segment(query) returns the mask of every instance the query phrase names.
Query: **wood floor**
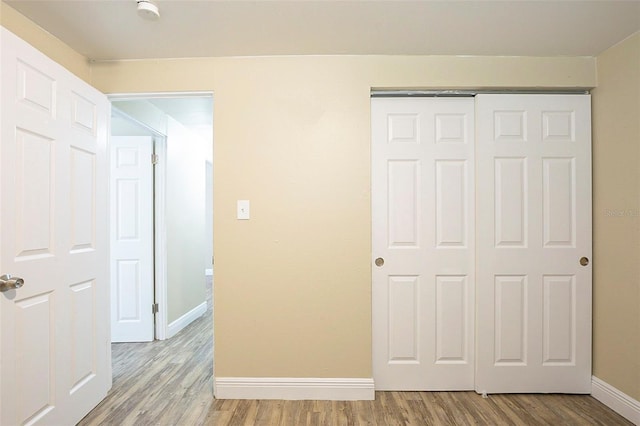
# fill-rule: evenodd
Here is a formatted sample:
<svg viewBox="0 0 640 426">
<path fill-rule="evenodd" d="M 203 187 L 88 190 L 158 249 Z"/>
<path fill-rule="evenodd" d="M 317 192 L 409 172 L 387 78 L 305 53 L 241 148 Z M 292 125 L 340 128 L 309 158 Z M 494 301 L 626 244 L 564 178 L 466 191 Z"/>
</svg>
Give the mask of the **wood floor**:
<svg viewBox="0 0 640 426">
<path fill-rule="evenodd" d="M 473 392 L 377 392 L 375 401 L 344 402 L 340 401 L 214 400 L 212 393 L 212 322 L 210 310 L 170 340 L 141 343 L 113 344 L 113 387 L 106 399 L 83 419 L 78 425 L 178 425 L 182 426 L 199 425 L 296 425 L 563 425 L 633 425 L 590 396 L 562 395 L 491 395 L 485 399 Z"/>
</svg>

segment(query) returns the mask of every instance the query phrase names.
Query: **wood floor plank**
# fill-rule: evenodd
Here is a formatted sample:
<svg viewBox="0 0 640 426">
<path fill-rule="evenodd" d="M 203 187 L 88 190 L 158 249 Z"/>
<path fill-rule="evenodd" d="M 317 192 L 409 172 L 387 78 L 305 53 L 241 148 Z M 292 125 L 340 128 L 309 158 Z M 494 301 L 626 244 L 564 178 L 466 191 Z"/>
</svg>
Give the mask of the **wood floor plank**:
<svg viewBox="0 0 640 426">
<path fill-rule="evenodd" d="M 192 323 L 172 339 L 147 343 L 125 343 L 112 345 L 113 365 L 113 387 L 104 401 L 78 423 L 82 426 L 142 426 L 147 425 L 170 426 L 197 426 L 201 425 L 232 426 L 256 425 L 261 426 L 337 426 L 342 425 L 351 426 L 509 425 L 563 425 L 632 426 L 632 424 L 590 396 L 578 395 L 490 395 L 487 399 L 473 392 L 376 392 L 375 401 L 291 401 L 269 400 L 214 400 L 212 374 L 212 318 L 210 308 L 205 315 Z"/>
</svg>

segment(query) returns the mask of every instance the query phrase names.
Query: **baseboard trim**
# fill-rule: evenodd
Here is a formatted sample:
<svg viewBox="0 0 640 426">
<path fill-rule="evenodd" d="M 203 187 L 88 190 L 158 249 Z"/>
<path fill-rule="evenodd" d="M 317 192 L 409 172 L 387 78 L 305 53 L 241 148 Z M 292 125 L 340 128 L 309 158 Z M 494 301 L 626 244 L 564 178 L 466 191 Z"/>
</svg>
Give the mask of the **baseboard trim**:
<svg viewBox="0 0 640 426">
<path fill-rule="evenodd" d="M 374 382 L 372 378 L 263 378 L 241 377 L 216 377 L 215 382 L 215 398 L 220 399 L 272 399 L 295 400 L 333 400 L 342 401 L 365 400 L 375 400 Z"/>
<path fill-rule="evenodd" d="M 201 316 L 205 313 L 207 309 L 207 305 L 206 300 L 176 320 L 172 322 L 168 325 L 167 330 L 166 339 L 170 338 L 174 336 L 192 322 Z"/>
<path fill-rule="evenodd" d="M 616 388 L 596 377 L 592 375 L 592 396 L 636 425 L 640 425 L 640 402 L 622 392 Z"/>
</svg>

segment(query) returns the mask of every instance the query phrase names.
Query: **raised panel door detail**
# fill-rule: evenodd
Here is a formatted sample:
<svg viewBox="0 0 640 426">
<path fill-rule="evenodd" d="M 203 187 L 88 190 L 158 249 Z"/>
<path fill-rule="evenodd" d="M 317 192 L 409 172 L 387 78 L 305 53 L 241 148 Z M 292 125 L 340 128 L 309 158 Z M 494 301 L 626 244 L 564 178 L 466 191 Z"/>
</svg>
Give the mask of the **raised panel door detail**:
<svg viewBox="0 0 640 426">
<path fill-rule="evenodd" d="M 494 111 L 494 140 L 502 142 L 523 142 L 527 140 L 527 113 L 524 111 Z"/>
<path fill-rule="evenodd" d="M 71 395 L 79 390 L 96 375 L 96 360 L 94 351 L 95 347 L 94 337 L 95 333 L 94 327 L 95 323 L 95 281 L 91 280 L 75 284 L 70 286 L 71 298 L 71 350 L 70 369 L 72 386 L 70 391 Z"/>
<path fill-rule="evenodd" d="M 525 158 L 496 158 L 494 163 L 495 177 L 495 246 L 500 247 L 527 247 L 527 194 L 526 171 L 527 163 Z"/>
<path fill-rule="evenodd" d="M 466 160 L 436 160 L 435 165 L 436 175 L 435 179 L 436 183 L 436 247 L 467 247 L 467 216 L 468 212 L 466 180 Z"/>
<path fill-rule="evenodd" d="M 77 148 L 71 147 L 71 158 L 70 163 L 71 169 L 70 176 L 71 180 L 70 184 L 71 204 L 71 253 L 76 253 L 95 249 L 95 225 L 96 208 L 95 191 L 96 169 L 95 158 L 95 154 Z"/>
<path fill-rule="evenodd" d="M 527 320 L 527 276 L 508 276 L 495 276 L 495 365 L 501 365 L 526 364 Z"/>
<path fill-rule="evenodd" d="M 435 139 L 436 143 L 467 143 L 467 127 L 466 114 L 435 114 L 435 126 L 436 132 Z"/>
<path fill-rule="evenodd" d="M 549 275 L 544 277 L 543 282 L 543 362 L 544 366 L 570 365 L 574 364 L 576 327 L 575 292 L 575 276 L 553 276 Z"/>
<path fill-rule="evenodd" d="M 575 205 L 576 199 L 576 190 L 574 158 L 543 158 L 543 221 L 544 247 L 574 247 L 575 243 L 576 221 L 575 223 L 576 209 Z"/>
<path fill-rule="evenodd" d="M 33 108 L 38 111 L 43 112 L 52 117 L 56 115 L 55 107 L 56 103 L 56 82 L 54 78 L 34 68 L 30 65 L 18 59 L 17 64 L 17 92 L 19 101 Z"/>
<path fill-rule="evenodd" d="M 116 281 L 114 284 L 117 290 L 118 305 L 117 314 L 117 321 L 139 321 L 141 317 L 140 295 L 141 289 L 140 265 L 138 260 L 118 260 L 116 263 Z"/>
<path fill-rule="evenodd" d="M 16 192 L 16 261 L 25 261 L 53 255 L 53 229 L 55 225 L 54 221 L 53 202 L 55 184 L 53 163 L 55 152 L 55 142 L 49 138 L 21 129 L 16 129 L 17 154 L 16 171 L 20 187 Z"/>
<path fill-rule="evenodd" d="M 136 168 L 140 165 L 139 154 L 139 149 L 135 148 L 123 147 L 116 147 L 116 167 L 119 169 L 132 168 Z"/>
<path fill-rule="evenodd" d="M 436 364 L 454 364 L 467 362 L 467 350 L 466 343 L 468 339 L 467 318 L 467 276 L 436 276 Z"/>
<path fill-rule="evenodd" d="M 16 327 L 15 334 L 16 338 L 15 345 L 17 382 L 18 418 L 16 423 L 23 424 L 34 423 L 54 408 L 55 404 L 55 349 L 56 345 L 54 327 L 54 294 L 46 293 L 23 299 L 15 302 L 15 321 Z"/>
<path fill-rule="evenodd" d="M 542 139 L 546 142 L 575 142 L 575 115 L 574 111 L 542 111 Z"/>
<path fill-rule="evenodd" d="M 419 116 L 416 114 L 388 114 L 388 143 L 411 143 L 415 144 L 419 143 L 419 133 L 418 120 Z"/>
<path fill-rule="evenodd" d="M 116 239 L 120 241 L 129 240 L 139 240 L 140 236 L 139 198 L 140 194 L 139 183 L 137 179 L 118 179 L 116 182 L 116 210 L 117 220 Z"/>
<path fill-rule="evenodd" d="M 419 291 L 419 276 L 389 276 L 388 288 L 389 337 L 388 346 L 388 357 L 389 363 L 418 363 L 419 329 L 418 319 L 419 313 L 418 305 Z"/>
<path fill-rule="evenodd" d="M 72 92 L 72 100 L 71 104 L 72 108 L 72 113 L 71 115 L 73 126 L 86 132 L 95 137 L 96 132 L 97 114 L 96 105 L 89 100 L 74 92 Z"/>
<path fill-rule="evenodd" d="M 412 160 L 393 160 L 388 163 L 388 227 L 389 248 L 416 248 L 419 244 L 418 232 L 419 224 L 419 196 L 420 192 L 419 177 L 419 162 Z"/>
</svg>

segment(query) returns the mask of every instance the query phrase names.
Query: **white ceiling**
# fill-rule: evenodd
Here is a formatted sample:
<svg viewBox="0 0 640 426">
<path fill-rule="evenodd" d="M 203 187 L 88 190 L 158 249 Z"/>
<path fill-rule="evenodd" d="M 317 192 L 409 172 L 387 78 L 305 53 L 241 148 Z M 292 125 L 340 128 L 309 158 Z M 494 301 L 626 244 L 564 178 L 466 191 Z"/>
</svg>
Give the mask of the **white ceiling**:
<svg viewBox="0 0 640 426">
<path fill-rule="evenodd" d="M 187 97 L 159 97 L 147 98 L 147 101 L 186 126 L 190 128 L 200 126 L 204 124 L 211 126 L 213 123 L 213 98 L 210 96 L 191 96 Z"/>
<path fill-rule="evenodd" d="M 287 1 L 215 0 L 157 0 L 161 16 L 157 22 L 143 20 L 136 14 L 136 0 L 44 0 L 3 0 L 87 57 L 97 60 L 229 56 L 359 54 L 549 56 L 595 56 L 640 29 L 640 0 L 623 1 L 615 0 L 593 1 L 568 0 L 504 1 L 474 0 L 407 1 L 393 0 L 381 1 L 291 0 Z"/>
<path fill-rule="evenodd" d="M 158 110 L 170 116 L 192 131 L 209 140 L 213 138 L 213 97 L 204 95 L 193 95 L 189 96 L 149 95 L 150 96 L 118 97 L 112 98 L 112 105 L 121 112 L 112 113 L 112 133 L 119 135 L 150 135 L 149 131 L 142 129 L 138 125 L 122 117 L 131 113 L 132 109 L 121 106 L 137 104 L 137 107 L 132 111 L 149 110 Z"/>
</svg>

